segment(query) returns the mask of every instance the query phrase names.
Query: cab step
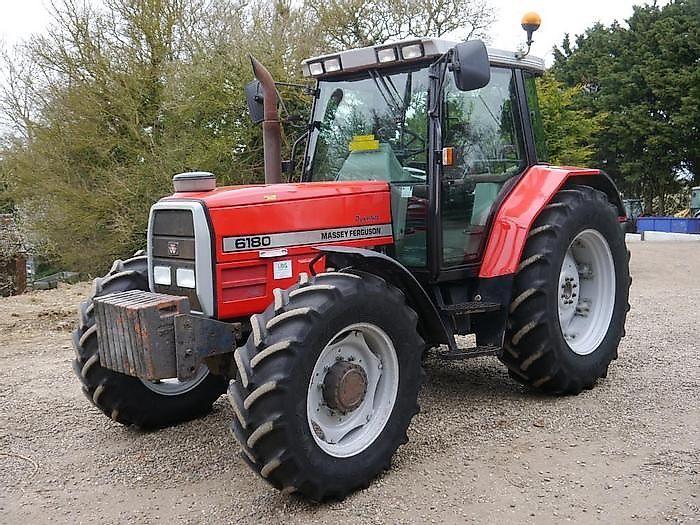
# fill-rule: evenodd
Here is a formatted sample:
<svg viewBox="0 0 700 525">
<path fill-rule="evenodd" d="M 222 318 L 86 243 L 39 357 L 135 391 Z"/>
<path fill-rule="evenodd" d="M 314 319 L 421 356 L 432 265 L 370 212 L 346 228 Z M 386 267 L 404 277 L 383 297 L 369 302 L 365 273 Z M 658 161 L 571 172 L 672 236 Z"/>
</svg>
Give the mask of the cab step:
<svg viewBox="0 0 700 525">
<path fill-rule="evenodd" d="M 502 305 L 498 303 L 478 301 L 469 302 L 446 305 L 441 308 L 445 313 L 453 315 L 467 315 L 497 311 L 501 309 Z"/>
<path fill-rule="evenodd" d="M 483 345 L 470 348 L 459 348 L 455 351 L 450 350 L 437 352 L 436 354 L 440 359 L 449 360 L 459 360 L 485 356 L 500 356 L 502 353 L 502 347 L 493 345 Z"/>
</svg>

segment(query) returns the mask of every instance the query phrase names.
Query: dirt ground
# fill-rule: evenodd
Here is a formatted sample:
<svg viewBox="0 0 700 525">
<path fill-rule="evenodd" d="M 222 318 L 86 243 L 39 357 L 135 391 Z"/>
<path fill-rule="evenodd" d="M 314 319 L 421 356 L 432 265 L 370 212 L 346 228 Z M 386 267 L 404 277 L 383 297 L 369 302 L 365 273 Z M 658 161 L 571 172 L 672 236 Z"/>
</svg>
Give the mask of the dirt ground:
<svg viewBox="0 0 700 525">
<path fill-rule="evenodd" d="M 608 376 L 593 389 L 574 397 L 550 398 L 533 393 L 512 381 L 494 357 L 455 363 L 428 361 L 428 379 L 421 392 L 422 411 L 412 422 L 408 444 L 400 448 L 389 472 L 343 502 L 317 506 L 276 492 L 249 470 L 237 456 L 237 446 L 227 430 L 232 413 L 225 398 L 219 400 L 208 417 L 159 432 L 147 433 L 117 425 L 86 402 L 69 364 L 73 353 L 70 340 L 77 304 L 89 291 L 87 283 L 0 300 L 0 523 L 273 523 L 556 523 L 564 521 L 618 523 L 691 523 L 700 520 L 700 243 L 631 243 L 633 284 L 627 335 Z"/>
</svg>

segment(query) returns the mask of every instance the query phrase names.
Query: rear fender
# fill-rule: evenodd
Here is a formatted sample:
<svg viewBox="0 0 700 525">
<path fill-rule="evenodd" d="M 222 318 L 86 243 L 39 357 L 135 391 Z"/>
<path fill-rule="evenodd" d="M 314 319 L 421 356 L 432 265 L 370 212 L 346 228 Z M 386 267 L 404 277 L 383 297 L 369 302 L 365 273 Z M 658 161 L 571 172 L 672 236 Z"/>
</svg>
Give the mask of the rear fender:
<svg viewBox="0 0 700 525">
<path fill-rule="evenodd" d="M 406 297 L 407 303 L 419 316 L 418 331 L 429 346 L 440 344 L 454 345 L 454 338 L 452 333 L 444 324 L 433 301 L 412 274 L 405 267 L 395 260 L 383 254 L 373 251 L 359 248 L 339 246 L 318 246 L 317 250 L 326 256 L 326 265 L 330 267 L 343 268 L 349 267 L 377 275 L 401 290 Z"/>
<path fill-rule="evenodd" d="M 572 184 L 579 185 L 585 185 L 604 192 L 607 196 L 610 203 L 616 206 L 620 217 L 626 216 L 626 213 L 619 190 L 608 174 L 603 171 L 598 171 L 598 176 L 592 176 L 588 175 L 584 176 L 574 175 L 567 178 L 565 186 Z"/>
<path fill-rule="evenodd" d="M 569 184 L 587 185 L 605 192 L 608 196 L 609 201 L 617 207 L 621 217 L 625 214 L 618 190 L 608 175 L 600 170 L 536 165 L 528 169 L 502 203 L 496 214 L 487 244 L 479 274 L 479 278 L 491 278 L 515 273 L 521 258 L 528 234 L 535 220 L 542 210 L 562 187 Z"/>
</svg>

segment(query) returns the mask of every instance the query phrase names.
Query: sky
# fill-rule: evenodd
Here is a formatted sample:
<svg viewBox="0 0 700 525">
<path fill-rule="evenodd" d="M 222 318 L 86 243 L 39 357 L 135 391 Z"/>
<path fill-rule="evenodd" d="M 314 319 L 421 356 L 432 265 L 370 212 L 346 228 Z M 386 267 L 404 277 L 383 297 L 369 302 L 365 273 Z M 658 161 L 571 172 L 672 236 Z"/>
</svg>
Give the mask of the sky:
<svg viewBox="0 0 700 525">
<path fill-rule="evenodd" d="M 531 54 L 545 58 L 546 62 L 551 65 L 551 50 L 553 46 L 560 46 L 565 34 L 569 33 L 573 39 L 574 35 L 581 34 L 588 28 L 598 21 L 608 26 L 615 20 L 622 22 L 633 14 L 633 6 L 653 2 L 644 0 L 585 0 L 581 1 L 551 0 L 492 0 L 492 4 L 496 9 L 497 21 L 491 30 L 491 46 L 514 51 L 525 39 L 525 33 L 520 26 L 521 17 L 527 11 L 535 11 L 542 17 L 541 28 L 534 33 Z M 669 0 L 658 0 L 657 5 L 666 5 Z"/>
<path fill-rule="evenodd" d="M 4 41 L 5 45 L 12 45 L 20 40 L 29 36 L 33 33 L 41 32 L 45 29 L 50 20 L 49 12 L 50 0 L 0 0 L 0 41 Z"/>
<path fill-rule="evenodd" d="M 520 20 L 525 11 L 537 11 L 542 18 L 542 26 L 534 35 L 532 54 L 543 57 L 551 64 L 551 48 L 555 45 L 560 45 L 565 33 L 580 34 L 598 20 L 607 26 L 615 20 L 622 21 L 632 15 L 632 5 L 643 3 L 647 0 L 586 0 L 577 2 L 561 0 L 491 0 L 491 4 L 496 8 L 498 21 L 492 28 L 491 45 L 498 48 L 515 50 L 524 39 L 524 33 L 520 27 Z M 50 21 L 49 8 L 51 0 L 0 0 L 0 40 L 11 45 L 37 32 L 43 31 Z M 659 0 L 660 5 L 667 3 L 667 0 Z"/>
</svg>

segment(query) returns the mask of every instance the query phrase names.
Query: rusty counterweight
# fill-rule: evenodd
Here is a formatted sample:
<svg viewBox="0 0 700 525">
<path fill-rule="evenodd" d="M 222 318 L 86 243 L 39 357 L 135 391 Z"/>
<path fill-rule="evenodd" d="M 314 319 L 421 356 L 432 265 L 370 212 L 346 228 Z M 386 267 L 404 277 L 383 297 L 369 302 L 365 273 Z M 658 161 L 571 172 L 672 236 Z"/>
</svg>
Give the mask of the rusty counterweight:
<svg viewBox="0 0 700 525">
<path fill-rule="evenodd" d="M 186 380 L 192 378 L 203 363 L 212 356 L 232 353 L 236 347 L 236 341 L 240 336 L 241 328 L 240 323 L 228 323 L 190 314 L 189 300 L 184 297 L 137 290 L 129 290 L 96 298 L 94 302 L 100 366 L 128 375 L 135 376 L 147 381 L 175 378 Z"/>
</svg>

